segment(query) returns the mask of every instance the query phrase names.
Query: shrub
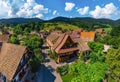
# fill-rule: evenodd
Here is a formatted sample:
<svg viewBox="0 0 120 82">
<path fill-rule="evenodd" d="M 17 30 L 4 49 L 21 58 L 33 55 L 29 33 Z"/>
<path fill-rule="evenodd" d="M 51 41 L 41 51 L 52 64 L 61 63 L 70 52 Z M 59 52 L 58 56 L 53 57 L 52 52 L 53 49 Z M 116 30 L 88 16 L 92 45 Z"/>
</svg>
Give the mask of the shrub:
<svg viewBox="0 0 120 82">
<path fill-rule="evenodd" d="M 50 58 L 54 59 L 56 62 L 56 53 L 57 52 L 53 51 L 50 50 L 49 52 Z"/>
<path fill-rule="evenodd" d="M 61 74 L 59 75 L 64 75 L 68 72 L 69 66 L 68 64 L 60 67 L 57 67 L 56 71 L 59 73 Z"/>
</svg>

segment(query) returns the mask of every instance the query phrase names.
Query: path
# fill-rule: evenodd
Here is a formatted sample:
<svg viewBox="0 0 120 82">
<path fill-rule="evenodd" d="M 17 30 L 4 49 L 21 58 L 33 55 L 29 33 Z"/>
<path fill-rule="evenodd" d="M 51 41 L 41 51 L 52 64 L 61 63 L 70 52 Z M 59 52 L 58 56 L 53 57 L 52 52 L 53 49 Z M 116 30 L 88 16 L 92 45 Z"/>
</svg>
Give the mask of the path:
<svg viewBox="0 0 120 82">
<path fill-rule="evenodd" d="M 36 79 L 35 77 L 36 81 L 34 82 L 62 82 L 61 76 L 55 71 L 58 65 L 57 63 L 56 65 L 56 62 L 54 60 L 50 59 L 48 55 L 48 51 L 49 49 L 44 45 L 43 44 L 42 51 L 43 55 L 45 58 L 45 60 L 41 65 L 39 70 L 36 74 Z"/>
</svg>

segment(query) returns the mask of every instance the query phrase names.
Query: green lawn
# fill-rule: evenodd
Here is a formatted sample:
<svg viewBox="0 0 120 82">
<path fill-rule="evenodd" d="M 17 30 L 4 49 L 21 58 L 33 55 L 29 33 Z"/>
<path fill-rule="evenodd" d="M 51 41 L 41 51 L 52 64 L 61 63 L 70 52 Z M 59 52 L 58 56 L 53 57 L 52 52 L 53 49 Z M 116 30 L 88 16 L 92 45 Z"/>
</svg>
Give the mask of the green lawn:
<svg viewBox="0 0 120 82">
<path fill-rule="evenodd" d="M 44 27 L 46 27 L 42 29 L 44 30 L 48 30 L 49 32 L 50 29 L 54 29 L 55 27 L 59 27 L 63 29 L 64 31 L 64 29 L 69 30 L 80 29 L 78 27 L 73 25 L 62 23 L 56 23 L 56 25 L 53 24 L 55 23 L 44 23 Z"/>
<path fill-rule="evenodd" d="M 65 82 L 71 82 L 71 81 L 73 78 L 73 76 L 69 73 L 63 76 L 62 77 L 62 81 Z"/>
</svg>

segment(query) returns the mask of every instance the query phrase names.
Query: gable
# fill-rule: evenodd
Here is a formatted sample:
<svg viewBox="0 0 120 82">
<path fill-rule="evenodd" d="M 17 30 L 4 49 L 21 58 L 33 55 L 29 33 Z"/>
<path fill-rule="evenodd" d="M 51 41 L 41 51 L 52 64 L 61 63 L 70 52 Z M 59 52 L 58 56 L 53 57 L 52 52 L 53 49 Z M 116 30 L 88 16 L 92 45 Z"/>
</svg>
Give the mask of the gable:
<svg viewBox="0 0 120 82">
<path fill-rule="evenodd" d="M 61 48 L 61 49 L 65 49 L 66 48 L 74 45 L 75 44 L 69 35 L 66 41 L 62 47 Z"/>
<path fill-rule="evenodd" d="M 60 37 L 59 38 L 57 41 L 57 43 L 55 44 L 53 49 L 56 51 L 57 54 L 63 46 L 69 43 L 73 43 L 74 45 L 74 42 L 69 35 L 63 34 L 65 35 L 63 35 Z"/>
</svg>

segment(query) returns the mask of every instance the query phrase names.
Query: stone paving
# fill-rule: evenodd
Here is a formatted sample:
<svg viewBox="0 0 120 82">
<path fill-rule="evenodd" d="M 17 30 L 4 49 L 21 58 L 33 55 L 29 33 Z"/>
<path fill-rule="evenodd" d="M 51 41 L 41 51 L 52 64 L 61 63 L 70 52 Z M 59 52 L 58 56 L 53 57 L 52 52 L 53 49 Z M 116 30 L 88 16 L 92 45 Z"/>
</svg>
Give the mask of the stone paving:
<svg viewBox="0 0 120 82">
<path fill-rule="evenodd" d="M 61 76 L 55 71 L 57 67 L 63 65 L 61 64 L 57 64 L 54 60 L 50 59 L 48 55 L 48 50 L 50 49 L 44 49 L 42 50 L 44 57 L 45 55 L 45 62 L 42 64 L 46 65 L 44 66 L 47 67 L 47 68 L 56 78 L 54 82 L 62 82 Z M 45 46 L 45 45 L 44 44 L 44 46 Z"/>
</svg>

